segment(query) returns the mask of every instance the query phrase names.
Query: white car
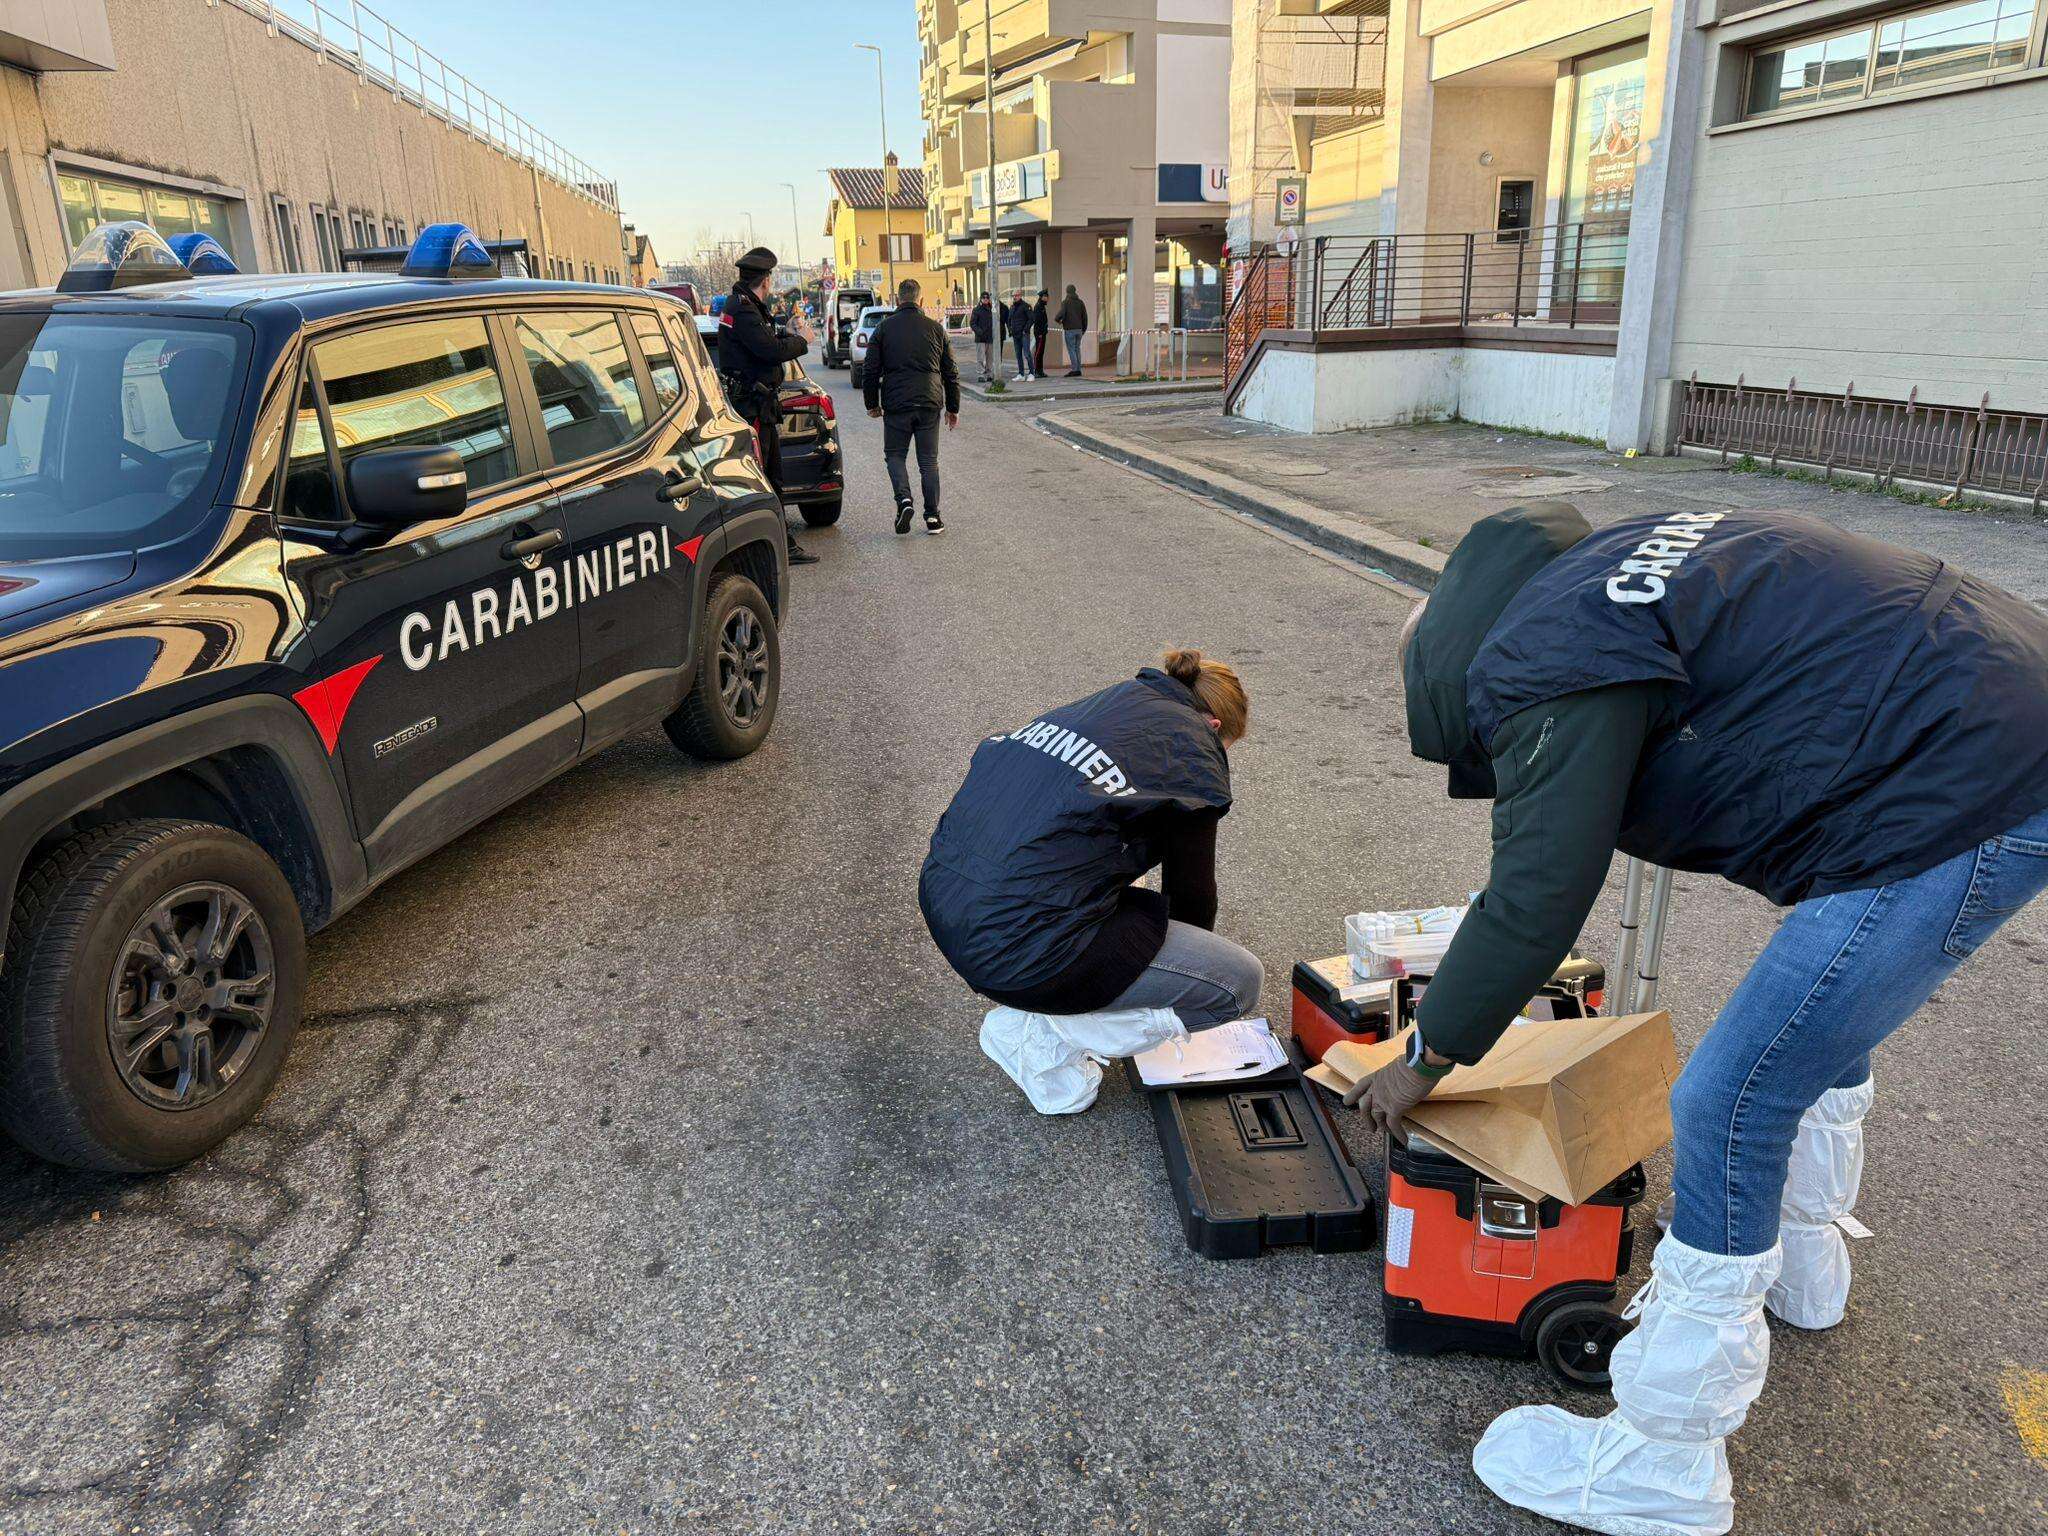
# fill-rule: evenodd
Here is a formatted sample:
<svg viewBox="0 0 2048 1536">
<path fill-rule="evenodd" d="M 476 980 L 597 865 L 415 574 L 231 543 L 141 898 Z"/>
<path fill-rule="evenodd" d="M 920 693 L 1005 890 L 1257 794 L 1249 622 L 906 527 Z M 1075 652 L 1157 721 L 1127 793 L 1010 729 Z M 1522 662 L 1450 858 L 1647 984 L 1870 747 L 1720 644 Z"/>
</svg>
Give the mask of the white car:
<svg viewBox="0 0 2048 1536">
<path fill-rule="evenodd" d="M 870 306 L 862 310 L 855 325 L 850 346 L 850 383 L 857 390 L 863 387 L 865 357 L 875 330 L 893 312 L 888 306 Z"/>
</svg>

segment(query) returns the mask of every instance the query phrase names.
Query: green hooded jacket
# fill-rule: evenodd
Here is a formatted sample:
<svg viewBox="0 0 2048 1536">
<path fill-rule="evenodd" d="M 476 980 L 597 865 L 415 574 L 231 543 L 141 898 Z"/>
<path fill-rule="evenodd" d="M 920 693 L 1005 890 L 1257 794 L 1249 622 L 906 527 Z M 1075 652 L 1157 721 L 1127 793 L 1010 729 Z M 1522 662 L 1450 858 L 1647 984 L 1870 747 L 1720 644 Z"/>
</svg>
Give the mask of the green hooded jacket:
<svg viewBox="0 0 2048 1536">
<path fill-rule="evenodd" d="M 1493 514 L 1473 526 L 1453 552 L 1401 659 L 1411 748 L 1417 758 L 1446 765 L 1451 797 L 1494 799 L 1492 861 L 1487 888 L 1475 900 L 1419 1005 L 1418 1026 L 1429 1049 L 1461 1063 L 1478 1061 L 1554 972 L 1575 944 L 1607 875 L 1629 790 L 1645 742 L 1669 709 L 1669 684 L 1634 683 L 1567 695 L 1512 716 L 1496 731 L 1489 753 L 1474 739 L 1467 711 L 1466 677 L 1477 651 L 1510 601 L 1535 574 L 1592 530 L 1566 502 L 1543 501 Z"/>
</svg>

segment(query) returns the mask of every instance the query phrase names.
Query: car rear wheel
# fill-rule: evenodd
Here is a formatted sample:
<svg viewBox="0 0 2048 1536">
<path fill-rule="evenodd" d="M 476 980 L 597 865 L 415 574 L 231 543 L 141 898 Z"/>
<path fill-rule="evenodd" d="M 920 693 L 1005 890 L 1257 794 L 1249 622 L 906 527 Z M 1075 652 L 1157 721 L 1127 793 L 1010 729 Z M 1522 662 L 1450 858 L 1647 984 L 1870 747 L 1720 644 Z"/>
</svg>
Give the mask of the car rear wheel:
<svg viewBox="0 0 2048 1536">
<path fill-rule="evenodd" d="M 143 1173 L 175 1167 L 211 1150 L 254 1115 L 278 1075 L 301 1017 L 306 941 L 294 893 L 277 865 L 251 841 L 219 825 L 140 820 L 94 829 L 59 844 L 26 878 L 11 916 L 6 968 L 0 975 L 0 1122 L 26 1149 L 49 1160 L 82 1168 Z"/>
<path fill-rule="evenodd" d="M 728 572 L 714 580 L 706 601 L 696 680 L 681 705 L 664 723 L 671 740 L 691 756 L 707 760 L 732 760 L 751 754 L 768 738 L 779 700 L 780 665 L 779 638 L 773 610 L 759 588 L 745 578 Z"/>
<path fill-rule="evenodd" d="M 813 528 L 822 528 L 832 526 L 840 520 L 843 504 L 843 497 L 835 497 L 829 500 L 803 504 L 798 509 L 805 524 Z"/>
</svg>

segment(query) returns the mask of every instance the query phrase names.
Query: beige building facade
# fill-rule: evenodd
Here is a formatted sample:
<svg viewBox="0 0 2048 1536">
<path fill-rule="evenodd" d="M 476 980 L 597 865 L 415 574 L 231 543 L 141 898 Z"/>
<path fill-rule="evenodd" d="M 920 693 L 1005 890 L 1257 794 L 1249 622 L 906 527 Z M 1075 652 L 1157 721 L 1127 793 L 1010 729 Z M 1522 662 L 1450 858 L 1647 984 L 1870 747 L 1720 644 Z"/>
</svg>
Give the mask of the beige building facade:
<svg viewBox="0 0 2048 1536">
<path fill-rule="evenodd" d="M 1221 266 L 1228 202 L 1231 0 L 919 0 L 928 239 L 935 276 L 951 302 L 972 303 L 983 289 L 991 219 L 996 233 L 996 296 L 1049 290 L 1056 304 L 1071 283 L 1088 307 L 1091 325 L 1083 355 L 1108 348 L 1136 367 L 1160 350 L 1151 338 L 1176 328 L 1212 335 L 1221 313 Z"/>
<path fill-rule="evenodd" d="M 459 219 L 490 240 L 525 240 L 532 275 L 623 282 L 628 263 L 615 186 L 380 22 L 357 34 L 315 36 L 282 21 L 273 32 L 261 0 L 0 0 L 0 289 L 48 285 L 61 274 L 76 243 L 100 221 L 140 217 L 168 234 L 200 229 L 217 237 L 244 270 L 340 270 L 344 251 L 405 244 L 429 223 Z"/>
<path fill-rule="evenodd" d="M 1233 237 L 1249 299 L 1232 321 L 1265 326 L 1277 342 L 1232 382 L 1235 408 L 1310 431 L 1445 416 L 1597 438 L 1615 449 L 1712 451 L 2048 501 L 2048 307 L 2041 303 L 2041 230 L 2048 225 L 2048 0 L 1311 0 L 1238 0 L 1233 98 Z M 1351 75 L 1305 56 L 1301 28 L 1353 28 Z M 1251 362 L 1250 336 L 1232 332 L 1238 358 Z M 1335 113 L 1332 78 L 1355 89 Z"/>
</svg>

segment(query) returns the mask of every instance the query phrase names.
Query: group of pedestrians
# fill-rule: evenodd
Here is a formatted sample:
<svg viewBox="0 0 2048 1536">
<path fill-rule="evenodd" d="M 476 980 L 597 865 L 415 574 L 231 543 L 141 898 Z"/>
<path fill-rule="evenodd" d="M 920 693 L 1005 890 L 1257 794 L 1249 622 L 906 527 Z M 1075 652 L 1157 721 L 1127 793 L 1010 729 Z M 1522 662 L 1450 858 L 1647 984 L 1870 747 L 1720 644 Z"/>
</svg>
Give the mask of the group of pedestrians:
<svg viewBox="0 0 2048 1536">
<path fill-rule="evenodd" d="M 970 329 L 975 342 L 981 383 L 995 382 L 999 356 L 998 327 L 1015 354 L 1014 382 L 1045 378 L 1045 354 L 1048 337 L 1055 321 L 1063 333 L 1068 364 L 1064 377 L 1082 377 L 1081 343 L 1088 326 L 1087 308 L 1071 283 L 1056 312 L 1049 307 L 1050 290 L 1040 289 L 1035 304 L 1028 303 L 1021 289 L 1000 313 L 985 294 L 970 314 Z"/>
<path fill-rule="evenodd" d="M 943 533 L 938 447 L 940 426 L 957 429 L 960 405 L 959 375 L 945 328 L 922 311 L 920 283 L 907 279 L 897 286 L 897 309 L 875 329 L 863 369 L 863 397 L 869 416 L 883 421 L 884 455 L 894 499 L 896 534 L 908 534 L 918 513 L 907 461 L 914 445 L 927 534 Z M 815 335 L 805 311 L 793 311 L 785 328 L 777 325 L 768 308 L 768 288 L 777 263 L 773 251 L 758 247 L 738 259 L 739 278 L 721 308 L 717 363 L 730 403 L 756 430 L 762 467 L 779 494 L 782 488 L 778 388 L 786 363 L 805 356 Z M 1081 377 L 1081 344 L 1088 322 L 1086 306 L 1071 283 L 1057 312 L 1049 307 L 1050 292 L 1041 288 L 1034 306 L 1019 291 L 1001 315 L 1001 327 L 1014 345 L 1018 379 L 1043 378 L 1045 346 L 1055 320 L 1064 335 L 1069 377 Z M 995 381 L 997 309 L 984 295 L 969 318 L 984 384 Z M 791 565 L 816 563 L 791 532 L 788 544 Z"/>
</svg>

